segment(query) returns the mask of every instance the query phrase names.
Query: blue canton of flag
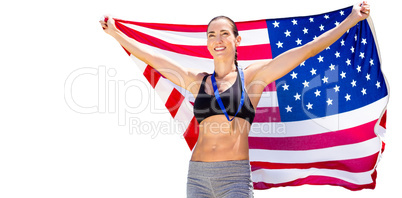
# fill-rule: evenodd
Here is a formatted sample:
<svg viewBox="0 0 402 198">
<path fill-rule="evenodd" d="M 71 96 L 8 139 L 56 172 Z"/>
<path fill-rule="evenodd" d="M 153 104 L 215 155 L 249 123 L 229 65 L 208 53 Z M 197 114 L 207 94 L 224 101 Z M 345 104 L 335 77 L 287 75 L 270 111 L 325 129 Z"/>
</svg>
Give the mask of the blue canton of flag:
<svg viewBox="0 0 402 198">
<path fill-rule="evenodd" d="M 367 19 L 360 22 L 355 26 L 348 30 L 340 39 L 317 55 L 307 60 L 288 74 L 276 81 L 279 107 L 282 121 L 296 121 L 323 117 L 346 112 L 368 105 L 382 98 L 388 94 L 383 75 L 380 70 L 380 62 L 376 47 L 374 38 L 372 34 Z M 269 37 L 271 42 L 273 58 L 288 50 L 306 44 L 325 32 L 337 26 L 350 14 L 352 7 L 320 15 L 305 17 L 277 19 L 273 20 L 267 20 L 267 24 L 269 31 Z"/>
</svg>

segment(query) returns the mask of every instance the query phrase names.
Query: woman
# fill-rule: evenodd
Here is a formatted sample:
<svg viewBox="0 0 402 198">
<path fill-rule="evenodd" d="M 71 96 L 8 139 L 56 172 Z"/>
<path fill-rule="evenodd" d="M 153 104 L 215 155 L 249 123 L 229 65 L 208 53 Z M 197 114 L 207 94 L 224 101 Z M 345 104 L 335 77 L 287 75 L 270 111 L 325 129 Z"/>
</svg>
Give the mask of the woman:
<svg viewBox="0 0 402 198">
<path fill-rule="evenodd" d="M 132 54 L 157 70 L 172 82 L 184 88 L 195 96 L 194 113 L 199 123 L 199 137 L 191 158 L 189 169 L 187 188 L 187 197 L 252 197 L 252 183 L 250 177 L 248 134 L 255 115 L 255 110 L 265 86 L 288 73 L 305 60 L 316 55 L 340 38 L 347 30 L 368 17 L 370 6 L 365 2 L 355 5 L 351 13 L 341 24 L 312 41 L 303 46 L 292 49 L 280 55 L 272 60 L 255 62 L 242 71 L 237 65 L 237 48 L 241 42 L 236 26 L 232 20 L 222 16 L 212 19 L 208 26 L 207 33 L 207 47 L 214 59 L 214 75 L 196 70 L 182 67 L 170 59 L 152 51 L 144 45 L 128 37 L 115 28 L 113 18 L 106 21 L 100 21 L 102 27 L 106 33 L 114 37 L 122 46 Z"/>
</svg>

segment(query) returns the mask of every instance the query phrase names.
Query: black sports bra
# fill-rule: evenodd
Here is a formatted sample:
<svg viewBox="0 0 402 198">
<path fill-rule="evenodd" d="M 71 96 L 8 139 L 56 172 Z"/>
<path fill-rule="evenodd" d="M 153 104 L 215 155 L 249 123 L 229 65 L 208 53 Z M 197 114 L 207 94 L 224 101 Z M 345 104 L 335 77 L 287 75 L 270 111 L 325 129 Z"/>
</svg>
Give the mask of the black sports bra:
<svg viewBox="0 0 402 198">
<path fill-rule="evenodd" d="M 220 114 L 224 114 L 219 105 L 214 95 L 207 94 L 205 91 L 205 81 L 209 75 L 206 75 L 203 79 L 197 96 L 194 102 L 194 109 L 193 107 L 194 114 L 199 124 L 206 118 L 211 116 Z M 221 99 L 227 111 L 228 115 L 233 116 L 235 115 L 240 103 L 242 91 L 240 80 L 240 76 L 238 73 L 235 83 L 231 87 L 220 94 Z M 247 120 L 251 125 L 253 121 L 255 116 L 255 111 L 251 102 L 246 92 L 245 91 L 244 103 L 240 110 L 236 116 Z"/>
</svg>

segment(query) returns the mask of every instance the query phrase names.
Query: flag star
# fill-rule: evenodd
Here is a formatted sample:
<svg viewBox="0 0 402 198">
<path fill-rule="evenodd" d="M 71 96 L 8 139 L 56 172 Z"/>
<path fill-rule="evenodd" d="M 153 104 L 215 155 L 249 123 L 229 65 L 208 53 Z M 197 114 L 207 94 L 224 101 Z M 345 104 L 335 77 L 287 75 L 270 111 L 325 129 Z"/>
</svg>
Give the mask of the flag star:
<svg viewBox="0 0 402 198">
<path fill-rule="evenodd" d="M 305 61 L 304 61 L 299 65 L 301 66 L 305 66 Z"/>
<path fill-rule="evenodd" d="M 303 29 L 304 34 L 308 34 L 308 29 L 306 28 Z"/>
<path fill-rule="evenodd" d="M 345 46 L 345 42 L 342 38 L 341 42 L 341 46 Z"/>
<path fill-rule="evenodd" d="M 366 77 L 367 81 L 372 80 L 370 78 L 370 74 L 367 74 Z"/>
<path fill-rule="evenodd" d="M 380 82 L 378 80 L 376 84 L 377 88 L 377 89 L 381 87 L 380 84 Z"/>
<path fill-rule="evenodd" d="M 361 71 L 361 67 L 362 66 L 358 65 L 357 68 L 356 68 L 358 73 L 362 72 Z"/>
<path fill-rule="evenodd" d="M 320 96 L 321 90 L 320 92 L 317 88 L 316 91 L 314 93 L 316 97 Z"/>
<path fill-rule="evenodd" d="M 329 105 L 332 105 L 333 99 L 332 101 L 329 97 L 327 101 L 326 101 L 329 107 Z"/>
<path fill-rule="evenodd" d="M 363 96 L 364 95 L 368 94 L 366 93 L 366 89 L 363 88 L 361 92 L 362 92 Z"/>
<path fill-rule="evenodd" d="M 300 100 L 301 100 L 300 96 L 301 97 L 301 95 L 299 95 L 297 92 L 295 96 L 294 94 L 295 100 L 295 101 Z"/>
<path fill-rule="evenodd" d="M 282 86 L 285 92 L 285 90 L 289 90 L 289 85 L 286 84 L 286 83 Z"/>
<path fill-rule="evenodd" d="M 319 62 L 323 62 L 324 57 L 320 55 L 317 59 L 318 59 Z"/>
<path fill-rule="evenodd" d="M 357 41 L 357 33 L 354 37 L 355 41 Z"/>
<path fill-rule="evenodd" d="M 347 94 L 346 95 L 345 97 L 346 101 L 352 100 L 351 99 L 351 95 Z"/>
<path fill-rule="evenodd" d="M 362 42 L 361 43 L 365 45 L 367 44 L 367 42 L 365 38 L 362 38 Z"/>
<path fill-rule="evenodd" d="M 340 86 L 336 85 L 333 89 L 336 91 L 334 92 L 339 92 L 340 90 Z"/>
<path fill-rule="evenodd" d="M 314 41 L 316 38 L 319 38 L 315 35 L 313 38 Z"/>
<path fill-rule="evenodd" d="M 355 87 L 357 82 L 354 80 L 353 79 L 351 83 L 353 88 L 354 87 Z"/>
<path fill-rule="evenodd" d="M 350 50 L 351 50 L 351 53 L 354 53 L 355 52 L 355 48 L 352 46 Z"/>
<path fill-rule="evenodd" d="M 325 15 L 324 17 L 325 19 L 329 19 L 330 18 L 329 15 Z"/>
<path fill-rule="evenodd" d="M 342 73 L 340 75 L 342 79 L 345 78 L 346 78 L 346 73 L 342 71 Z"/>
<path fill-rule="evenodd" d="M 331 71 L 335 70 L 335 65 L 331 64 L 329 67 Z"/>
<path fill-rule="evenodd" d="M 293 19 L 292 21 L 293 25 L 297 25 L 297 20 Z"/>
<path fill-rule="evenodd" d="M 339 26 L 340 23 L 337 21 L 333 24 L 335 24 L 335 26 Z"/>
<path fill-rule="evenodd" d="M 339 58 L 340 56 L 340 54 L 337 50 L 335 54 L 336 58 Z"/>
<path fill-rule="evenodd" d="M 283 33 L 287 36 L 285 37 L 290 37 L 291 35 L 290 36 L 291 32 L 289 30 L 285 30 L 287 31 Z"/>
<path fill-rule="evenodd" d="M 324 26 L 321 24 L 319 28 L 320 28 L 320 31 L 324 31 Z"/>
<path fill-rule="evenodd" d="M 330 46 L 329 45 L 326 49 L 326 50 L 330 50 Z"/>
<path fill-rule="evenodd" d="M 292 112 L 292 107 L 290 107 L 289 105 L 285 108 L 287 111 L 288 112 Z"/>
<path fill-rule="evenodd" d="M 324 76 L 323 80 L 322 78 L 323 83 L 328 83 L 328 77 Z"/>
<path fill-rule="evenodd" d="M 309 109 L 313 109 L 313 104 L 310 103 L 310 102 L 305 106 Z"/>
<path fill-rule="evenodd" d="M 351 60 L 349 59 L 347 59 L 346 62 L 348 66 L 351 65 Z"/>
<path fill-rule="evenodd" d="M 273 23 L 272 23 L 274 26 L 274 28 L 279 27 L 279 25 L 280 23 L 276 21 Z"/>
<path fill-rule="evenodd" d="M 290 74 L 293 80 L 294 79 L 296 78 L 297 80 L 297 74 L 299 73 L 295 73 L 294 70 L 292 74 Z"/>
<path fill-rule="evenodd" d="M 310 22 L 314 22 L 314 18 L 310 17 L 309 20 Z"/>
<path fill-rule="evenodd" d="M 307 82 L 306 80 L 302 83 L 304 86 L 304 88 L 309 87 L 309 82 Z"/>
<path fill-rule="evenodd" d="M 342 16 L 344 15 L 344 11 L 342 9 L 340 12 L 341 17 Z"/>
<path fill-rule="evenodd" d="M 298 45 L 302 45 L 302 40 L 300 40 L 299 38 L 295 41 L 297 44 Z"/>
<path fill-rule="evenodd" d="M 277 48 L 283 48 L 283 43 L 279 41 L 277 41 L 279 42 L 275 44 L 279 47 Z"/>
<path fill-rule="evenodd" d="M 372 59 L 370 59 L 370 66 L 373 66 L 374 64 L 374 60 Z"/>
<path fill-rule="evenodd" d="M 316 69 L 312 68 L 310 72 L 311 72 L 312 75 L 316 75 L 316 71 L 318 71 Z"/>
<path fill-rule="evenodd" d="M 360 53 L 359 57 L 363 59 L 364 57 L 365 59 L 365 53 L 364 52 L 360 52 Z"/>
</svg>

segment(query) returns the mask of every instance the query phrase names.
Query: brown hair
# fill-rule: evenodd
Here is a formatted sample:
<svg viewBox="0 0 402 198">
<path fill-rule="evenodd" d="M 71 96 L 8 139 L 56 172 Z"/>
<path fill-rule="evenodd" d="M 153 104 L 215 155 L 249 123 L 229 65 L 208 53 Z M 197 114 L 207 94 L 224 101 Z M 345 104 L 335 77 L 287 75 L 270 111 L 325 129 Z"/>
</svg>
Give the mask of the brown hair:
<svg viewBox="0 0 402 198">
<path fill-rule="evenodd" d="M 216 16 L 218 17 L 214 17 L 208 24 L 208 29 L 210 25 L 213 21 L 221 19 L 226 19 L 232 27 L 232 30 L 235 37 L 239 36 L 239 33 L 236 25 L 234 21 L 228 17 L 226 16 Z M 237 52 L 237 48 L 235 54 L 235 59 L 234 61 L 236 66 L 238 66 L 237 59 L 238 54 Z"/>
</svg>

